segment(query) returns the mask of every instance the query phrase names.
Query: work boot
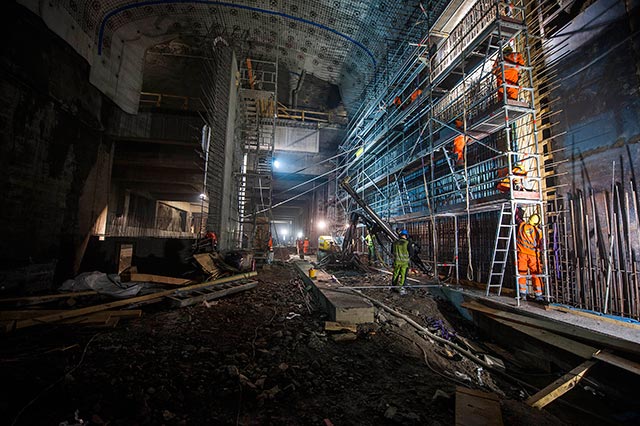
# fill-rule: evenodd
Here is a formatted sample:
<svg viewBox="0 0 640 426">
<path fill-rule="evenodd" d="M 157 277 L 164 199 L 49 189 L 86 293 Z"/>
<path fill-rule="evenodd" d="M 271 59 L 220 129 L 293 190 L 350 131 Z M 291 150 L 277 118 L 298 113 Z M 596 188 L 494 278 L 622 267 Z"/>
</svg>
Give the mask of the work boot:
<svg viewBox="0 0 640 426">
<path fill-rule="evenodd" d="M 535 297 L 535 301 L 537 302 L 544 303 L 544 299 L 542 295 L 536 295 Z"/>
<path fill-rule="evenodd" d="M 521 291 L 520 295 L 520 299 L 524 301 L 528 300 L 527 299 L 527 293 L 522 293 Z"/>
<path fill-rule="evenodd" d="M 402 287 L 400 287 L 399 292 L 399 293 L 401 296 L 406 295 L 406 290 Z"/>
</svg>

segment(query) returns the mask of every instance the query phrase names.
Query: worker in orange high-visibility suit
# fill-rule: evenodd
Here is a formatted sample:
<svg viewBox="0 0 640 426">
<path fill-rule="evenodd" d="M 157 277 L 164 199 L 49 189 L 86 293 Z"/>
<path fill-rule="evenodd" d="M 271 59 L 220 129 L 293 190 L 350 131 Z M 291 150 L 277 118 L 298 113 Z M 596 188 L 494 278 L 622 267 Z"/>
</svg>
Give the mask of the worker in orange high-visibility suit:
<svg viewBox="0 0 640 426">
<path fill-rule="evenodd" d="M 274 255 L 273 242 L 272 235 L 273 234 L 269 233 L 269 237 L 267 243 L 268 248 L 267 263 L 271 265 L 274 259 Z"/>
<path fill-rule="evenodd" d="M 518 85 L 519 77 L 519 66 L 524 66 L 525 64 L 524 58 L 522 54 L 513 51 L 511 47 L 507 46 L 503 51 L 504 65 L 504 78 L 509 85 Z M 500 62 L 500 57 L 498 57 L 495 62 L 493 68 L 493 73 L 496 77 L 498 92 L 498 101 L 502 102 L 504 97 L 504 93 L 502 69 Z M 507 98 L 511 100 L 518 100 L 519 89 L 515 87 L 507 87 Z"/>
<path fill-rule="evenodd" d="M 518 274 L 523 275 L 530 273 L 536 301 L 543 301 L 543 296 L 542 281 L 537 275 L 541 274 L 542 266 L 541 252 L 542 238 L 541 232 L 538 226 L 540 222 L 540 215 L 534 214 L 529 217 L 528 221 L 521 223 L 518 228 L 517 237 L 517 258 Z M 526 277 L 521 277 L 518 279 L 520 298 L 526 298 L 527 292 Z"/>
<path fill-rule="evenodd" d="M 464 164 L 464 150 L 466 145 L 470 139 L 462 134 L 456 136 L 453 142 L 453 153 L 456 157 L 456 165 L 460 166 Z M 463 122 L 456 118 L 455 123 L 456 127 L 461 130 L 463 129 Z"/>
<path fill-rule="evenodd" d="M 309 253 L 310 242 L 309 241 L 308 237 L 305 237 L 303 244 L 303 252 L 305 255 Z"/>
<path fill-rule="evenodd" d="M 422 90 L 420 89 L 416 89 L 415 91 L 411 93 L 410 98 L 410 103 L 414 102 L 422 93 Z"/>
</svg>

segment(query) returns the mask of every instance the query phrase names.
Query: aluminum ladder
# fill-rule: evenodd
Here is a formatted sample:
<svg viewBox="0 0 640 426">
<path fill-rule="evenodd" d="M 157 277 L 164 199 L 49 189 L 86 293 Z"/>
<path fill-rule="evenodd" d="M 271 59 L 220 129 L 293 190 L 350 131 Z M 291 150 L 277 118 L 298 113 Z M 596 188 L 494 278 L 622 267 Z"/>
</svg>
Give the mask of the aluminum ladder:
<svg viewBox="0 0 640 426">
<path fill-rule="evenodd" d="M 492 256 L 491 266 L 488 283 L 486 289 L 486 296 L 490 294 L 492 288 L 497 290 L 497 295 L 500 295 L 503 284 L 505 270 L 508 259 L 509 251 L 514 232 L 513 213 L 511 203 L 507 202 L 502 204 L 496 234 L 494 249 Z"/>
</svg>

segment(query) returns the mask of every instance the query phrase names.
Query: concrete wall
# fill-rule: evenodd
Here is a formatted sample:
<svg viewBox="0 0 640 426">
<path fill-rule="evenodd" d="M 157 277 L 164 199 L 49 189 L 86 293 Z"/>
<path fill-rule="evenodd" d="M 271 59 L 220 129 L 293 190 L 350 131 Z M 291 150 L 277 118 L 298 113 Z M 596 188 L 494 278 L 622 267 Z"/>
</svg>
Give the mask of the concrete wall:
<svg viewBox="0 0 640 426">
<path fill-rule="evenodd" d="M 194 239 L 156 238 L 132 237 L 111 237 L 101 241 L 96 237 L 91 237 L 86 254 L 83 260 L 81 271 L 101 271 L 107 273 L 117 273 L 120 244 L 133 244 L 133 255 L 131 264 L 137 267 L 138 272 L 178 277 L 194 269 L 191 263 L 191 255 Z"/>
<path fill-rule="evenodd" d="M 56 279 L 64 279 L 77 270 L 81 256 L 95 221 L 106 205 L 111 166 L 111 144 L 103 138 L 103 124 L 112 106 L 95 87 L 89 83 L 89 68 L 86 62 L 67 44 L 45 27 L 41 20 L 27 10 L 10 2 L 3 6 L 0 27 L 5 42 L 0 60 L 3 72 L 0 77 L 0 185 L 3 189 L 3 203 L 0 215 L 0 269 L 12 269 L 31 264 L 50 263 L 57 264 Z M 14 44 L 8 40 L 21 40 Z"/>
<path fill-rule="evenodd" d="M 223 177 L 223 197 L 221 206 L 220 219 L 221 222 L 219 240 L 220 247 L 224 249 L 229 249 L 235 247 L 233 239 L 236 233 L 237 225 L 232 219 L 236 219 L 238 206 L 237 191 L 234 182 L 233 172 L 235 171 L 234 164 L 235 133 L 238 105 L 237 89 L 235 77 L 238 70 L 236 57 L 234 53 L 231 58 L 231 67 L 229 71 L 231 77 L 228 82 L 229 92 L 229 100 L 224 155 L 225 159 Z"/>
</svg>

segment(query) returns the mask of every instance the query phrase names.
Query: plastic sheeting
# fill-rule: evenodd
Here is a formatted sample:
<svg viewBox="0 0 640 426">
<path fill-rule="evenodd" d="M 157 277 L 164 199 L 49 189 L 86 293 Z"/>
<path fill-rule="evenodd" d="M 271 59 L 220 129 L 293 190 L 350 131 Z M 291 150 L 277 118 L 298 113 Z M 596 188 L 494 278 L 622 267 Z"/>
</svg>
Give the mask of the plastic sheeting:
<svg viewBox="0 0 640 426">
<path fill-rule="evenodd" d="M 145 283 L 122 283 L 118 274 L 108 274 L 95 271 L 80 274 L 76 278 L 65 281 L 58 290 L 65 292 L 73 292 L 93 290 L 101 294 L 108 295 L 117 298 L 126 298 L 135 296 L 145 287 Z"/>
</svg>

